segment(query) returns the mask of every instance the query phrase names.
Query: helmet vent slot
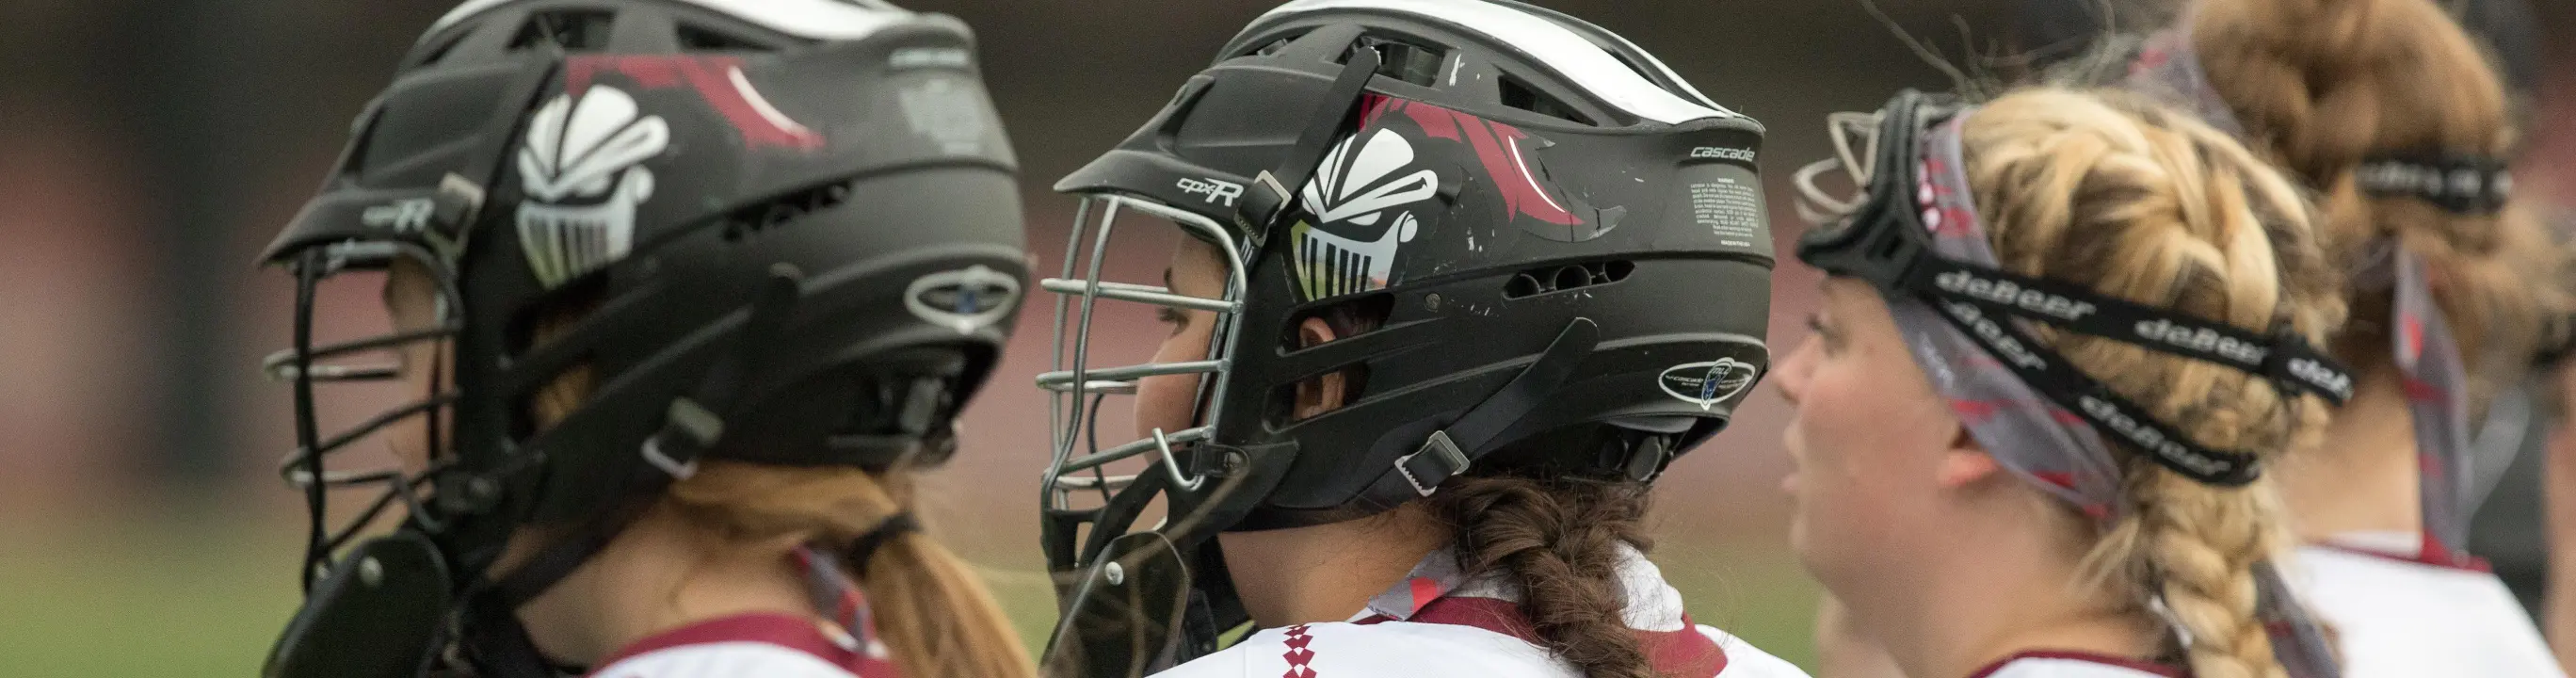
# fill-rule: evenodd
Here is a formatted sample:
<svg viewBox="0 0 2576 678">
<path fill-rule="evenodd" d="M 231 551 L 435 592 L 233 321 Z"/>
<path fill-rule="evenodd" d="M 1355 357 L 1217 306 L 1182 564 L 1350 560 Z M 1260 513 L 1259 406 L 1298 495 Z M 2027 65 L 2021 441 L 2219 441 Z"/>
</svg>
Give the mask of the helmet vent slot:
<svg viewBox="0 0 2576 678">
<path fill-rule="evenodd" d="M 1307 35 L 1308 31 L 1301 31 L 1263 44 L 1238 56 L 1273 56 L 1283 51 L 1291 44 Z"/>
<path fill-rule="evenodd" d="M 716 30 L 690 24 L 682 23 L 676 27 L 675 38 L 682 51 L 776 51 L 776 46 Z"/>
<path fill-rule="evenodd" d="M 1368 49 L 1376 51 L 1381 58 L 1377 74 L 1417 85 L 1428 87 L 1437 86 L 1442 64 L 1446 61 L 1447 51 L 1442 48 L 1403 38 L 1380 35 L 1365 35 L 1357 40 L 1351 50 Z M 1351 52 L 1346 52 L 1336 59 L 1336 63 L 1348 63 Z"/>
<path fill-rule="evenodd" d="M 1504 75 L 1499 80 L 1500 101 L 1504 106 L 1545 116 L 1587 125 L 1595 125 L 1593 121 L 1569 105 L 1545 93 L 1514 76 Z"/>
<path fill-rule="evenodd" d="M 783 226 L 812 213 L 836 207 L 847 201 L 853 184 L 845 181 L 832 183 L 789 194 L 774 200 L 737 209 L 725 219 L 722 236 L 729 243 L 739 243 L 757 234 Z"/>
<path fill-rule="evenodd" d="M 606 49 L 609 44 L 614 20 L 613 13 L 599 11 L 553 11 L 532 14 L 510 41 L 508 48 L 511 52 L 535 48 L 540 45 L 550 44 L 568 52 L 592 52 Z"/>
<path fill-rule="evenodd" d="M 1625 260 L 1609 260 L 1561 265 L 1522 271 L 1512 276 L 1505 284 L 1504 298 L 1509 300 L 1621 282 L 1634 272 L 1635 263 Z"/>
</svg>

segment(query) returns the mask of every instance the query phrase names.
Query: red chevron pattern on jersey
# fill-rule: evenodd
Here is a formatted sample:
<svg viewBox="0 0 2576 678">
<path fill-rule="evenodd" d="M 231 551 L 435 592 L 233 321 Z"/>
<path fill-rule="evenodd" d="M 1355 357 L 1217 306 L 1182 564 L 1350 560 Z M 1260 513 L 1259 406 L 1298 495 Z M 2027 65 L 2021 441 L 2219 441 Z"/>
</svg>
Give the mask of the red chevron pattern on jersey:
<svg viewBox="0 0 2576 678">
<path fill-rule="evenodd" d="M 1308 647 L 1314 638 L 1308 633 L 1309 626 L 1301 624 L 1290 628 L 1286 632 L 1285 646 L 1290 649 L 1282 655 L 1288 664 L 1288 668 L 1281 678 L 1315 678 L 1317 674 L 1310 664 L 1315 655 L 1314 651 Z"/>
</svg>

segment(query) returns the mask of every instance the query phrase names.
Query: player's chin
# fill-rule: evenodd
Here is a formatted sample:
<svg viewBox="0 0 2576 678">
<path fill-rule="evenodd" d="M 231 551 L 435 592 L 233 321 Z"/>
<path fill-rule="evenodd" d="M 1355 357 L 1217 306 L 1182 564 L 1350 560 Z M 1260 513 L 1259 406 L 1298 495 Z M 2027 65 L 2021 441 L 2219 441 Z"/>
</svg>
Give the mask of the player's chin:
<svg viewBox="0 0 2576 678">
<path fill-rule="evenodd" d="M 1793 421 L 1790 426 L 1784 427 L 1782 435 L 1782 446 L 1791 463 L 1790 468 L 1778 484 L 1779 488 L 1795 502 L 1800 494 L 1800 481 L 1806 466 L 1805 459 L 1805 442 L 1797 422 Z"/>
<path fill-rule="evenodd" d="M 1791 511 L 1788 523 L 1788 542 L 1792 553 L 1797 556 L 1804 566 L 1813 571 L 1816 566 L 1809 519 L 1806 510 L 1802 507 L 1796 507 Z"/>
</svg>

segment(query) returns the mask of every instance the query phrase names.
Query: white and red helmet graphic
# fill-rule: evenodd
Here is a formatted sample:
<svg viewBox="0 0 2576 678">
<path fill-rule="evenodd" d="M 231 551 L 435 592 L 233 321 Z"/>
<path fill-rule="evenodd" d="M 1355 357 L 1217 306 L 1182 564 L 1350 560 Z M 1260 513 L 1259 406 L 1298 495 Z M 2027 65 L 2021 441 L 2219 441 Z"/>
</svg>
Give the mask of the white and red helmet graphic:
<svg viewBox="0 0 2576 678">
<path fill-rule="evenodd" d="M 1489 216 L 1551 241 L 1580 242 L 1606 233 L 1611 225 L 1589 223 L 1575 215 L 1534 170 L 1523 146 L 1544 147 L 1547 143 L 1518 128 L 1438 106 L 1374 94 L 1364 103 L 1361 129 L 1334 148 L 1319 165 L 1312 180 L 1299 192 L 1300 205 L 1309 216 L 1292 230 L 1300 286 L 1308 300 L 1384 289 L 1402 277 L 1395 258 L 1424 229 L 1423 218 L 1438 213 L 1421 206 L 1439 195 L 1442 176 L 1426 165 L 1482 172 L 1502 202 L 1504 213 Z"/>
<path fill-rule="evenodd" d="M 1431 169 L 1413 169 L 1416 156 L 1412 143 L 1391 129 L 1381 128 L 1346 138 L 1324 158 L 1313 179 L 1300 192 L 1301 203 L 1315 221 L 1299 223 L 1293 233 L 1300 278 L 1309 299 L 1381 289 L 1388 286 L 1398 248 L 1415 237 L 1421 225 L 1409 207 L 1436 196 L 1440 177 Z"/>
<path fill-rule="evenodd" d="M 533 274 L 545 286 L 552 287 L 623 258 L 632 249 L 636 207 L 654 194 L 654 174 L 642 163 L 668 150 L 670 127 L 661 116 L 643 115 L 632 96 L 614 87 L 597 84 L 578 94 L 567 93 L 544 105 L 532 116 L 517 163 L 526 197 L 517 212 L 518 233 Z"/>
</svg>

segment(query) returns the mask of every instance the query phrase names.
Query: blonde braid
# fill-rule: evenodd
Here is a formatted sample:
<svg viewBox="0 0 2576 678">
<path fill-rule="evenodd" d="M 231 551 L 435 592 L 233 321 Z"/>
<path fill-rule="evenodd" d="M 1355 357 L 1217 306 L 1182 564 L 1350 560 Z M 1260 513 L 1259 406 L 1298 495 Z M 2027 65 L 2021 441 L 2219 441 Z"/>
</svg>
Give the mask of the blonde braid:
<svg viewBox="0 0 2576 678">
<path fill-rule="evenodd" d="M 2338 287 L 2311 232 L 2308 212 L 2292 184 L 2218 131 L 2128 94 L 2037 87 L 1992 102 L 1969 118 L 1963 133 L 1968 178 L 2000 264 L 2015 272 L 2088 285 L 2098 292 L 2260 332 L 2282 320 L 2314 342 L 2343 319 Z M 2090 579 L 2126 601 L 2161 600 L 2188 641 L 2185 654 L 2198 678 L 2279 678 L 2283 675 L 2258 612 L 2254 567 L 2287 544 L 2272 484 L 2264 479 L 2238 489 L 2208 486 L 2172 473 L 2135 450 L 2117 443 L 2127 480 L 2124 516 L 2106 530 L 2085 558 Z M 2320 438 L 2326 408 L 2312 396 L 2288 398 L 2264 377 L 2103 338 L 2044 331 L 2040 335 L 2076 366 L 2203 444 L 2272 458 Z"/>
</svg>

